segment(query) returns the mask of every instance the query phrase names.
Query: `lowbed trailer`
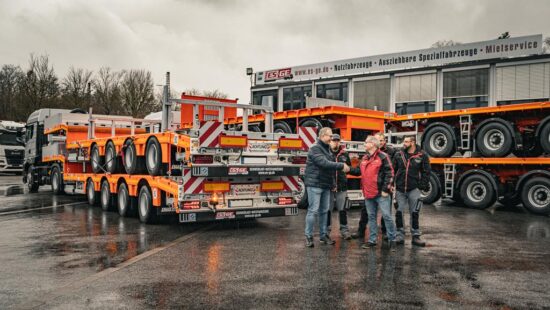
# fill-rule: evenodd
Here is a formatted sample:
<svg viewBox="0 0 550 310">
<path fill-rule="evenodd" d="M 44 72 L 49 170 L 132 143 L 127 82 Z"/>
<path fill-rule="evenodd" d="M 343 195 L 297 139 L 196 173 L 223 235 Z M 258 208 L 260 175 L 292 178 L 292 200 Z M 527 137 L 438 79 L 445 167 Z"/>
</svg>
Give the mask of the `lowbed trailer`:
<svg viewBox="0 0 550 310">
<path fill-rule="evenodd" d="M 40 152 L 26 163 L 24 180 L 33 192 L 41 185 L 51 184 L 54 194 L 66 193 L 85 194 L 90 205 L 100 205 L 105 212 L 116 208 L 121 216 L 128 216 L 136 212 L 141 221 L 147 223 L 155 222 L 160 215 L 178 214 L 180 222 L 195 222 L 219 220 L 298 215 L 296 204 L 304 190 L 299 177 L 304 172 L 306 154 L 304 143 L 297 134 L 273 133 L 269 120 L 272 112 L 267 108 L 238 104 L 234 101 L 183 95 L 181 99 L 169 99 L 166 85 L 161 130 L 156 132 L 158 121 L 89 114 L 77 114 L 66 111 L 44 111 L 38 113 L 49 117 L 33 117 L 35 128 L 43 128 L 42 135 L 37 135 L 45 144 L 27 141 L 28 149 L 33 145 Z M 227 130 L 223 122 L 224 115 L 230 115 L 237 109 L 262 111 L 266 116 L 264 132 Z M 186 108 L 182 109 L 182 123 L 178 130 L 170 130 L 171 104 L 184 104 Z M 187 110 L 190 106 L 192 111 L 191 118 Z"/>
</svg>

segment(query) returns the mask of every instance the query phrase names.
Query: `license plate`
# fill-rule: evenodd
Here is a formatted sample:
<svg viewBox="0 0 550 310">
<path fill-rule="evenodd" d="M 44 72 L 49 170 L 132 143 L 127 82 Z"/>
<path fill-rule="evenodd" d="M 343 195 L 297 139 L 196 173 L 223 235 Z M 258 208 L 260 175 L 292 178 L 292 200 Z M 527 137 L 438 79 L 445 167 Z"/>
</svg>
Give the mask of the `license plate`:
<svg viewBox="0 0 550 310">
<path fill-rule="evenodd" d="M 229 208 L 235 208 L 252 207 L 253 205 L 253 200 L 251 199 L 238 199 L 234 200 L 229 200 Z"/>
<path fill-rule="evenodd" d="M 265 157 L 242 157 L 242 164 L 267 164 L 267 158 Z"/>
</svg>

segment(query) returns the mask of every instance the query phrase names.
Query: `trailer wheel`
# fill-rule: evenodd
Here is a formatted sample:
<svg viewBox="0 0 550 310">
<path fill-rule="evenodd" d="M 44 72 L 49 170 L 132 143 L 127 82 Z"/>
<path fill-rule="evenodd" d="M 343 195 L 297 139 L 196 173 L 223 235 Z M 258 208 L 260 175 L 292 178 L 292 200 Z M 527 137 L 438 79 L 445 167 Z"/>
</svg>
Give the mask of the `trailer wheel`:
<svg viewBox="0 0 550 310">
<path fill-rule="evenodd" d="M 542 129 L 540 133 L 540 144 L 542 148 L 545 153 L 550 154 L 550 120 L 548 123 L 547 121 L 545 125 Z"/>
<path fill-rule="evenodd" d="M 164 166 L 162 162 L 162 154 L 161 145 L 155 137 L 152 137 L 147 143 L 145 156 L 146 166 L 148 173 L 153 176 L 157 176 L 163 174 Z"/>
<path fill-rule="evenodd" d="M 151 190 L 147 184 L 141 186 L 139 193 L 138 200 L 138 214 L 140 222 L 148 224 L 154 223 L 156 220 L 157 214 L 156 216 L 156 211 L 153 206 Z"/>
<path fill-rule="evenodd" d="M 105 152 L 105 170 L 110 173 L 113 174 L 118 173 L 120 170 L 120 158 L 116 152 L 116 148 L 113 142 L 109 141 L 106 145 Z"/>
<path fill-rule="evenodd" d="M 512 151 L 513 145 L 513 141 L 512 134 L 508 128 L 508 127 L 501 123 L 495 122 L 491 122 L 483 126 L 476 134 L 476 146 L 484 157 L 505 157 Z"/>
<path fill-rule="evenodd" d="M 103 211 L 107 211 L 111 210 L 112 206 L 112 202 L 113 196 L 110 191 L 110 186 L 108 181 L 107 180 L 103 180 L 101 184 L 100 193 L 100 205 Z"/>
<path fill-rule="evenodd" d="M 52 191 L 55 195 L 59 195 L 64 193 L 64 188 L 63 179 L 61 174 L 59 164 L 58 166 L 57 164 L 52 167 L 51 172 L 51 183 Z"/>
<path fill-rule="evenodd" d="M 136 174 L 141 173 L 144 169 L 143 170 L 144 165 L 143 161 L 144 161 L 143 157 L 137 156 L 137 151 L 135 146 L 132 140 L 127 140 L 124 145 L 124 150 L 123 163 L 125 170 L 127 174 Z"/>
<path fill-rule="evenodd" d="M 293 132 L 291 127 L 287 123 L 283 121 L 280 121 L 275 123 L 273 129 L 274 133 L 290 134 Z"/>
<path fill-rule="evenodd" d="M 423 147 L 426 152 L 430 155 L 434 157 L 448 157 L 452 155 L 455 151 L 455 139 L 454 135 L 451 131 L 446 128 L 442 126 L 434 126 L 427 131 L 423 140 Z"/>
<path fill-rule="evenodd" d="M 543 177 L 536 177 L 529 180 L 523 185 L 521 194 L 521 198 L 524 206 L 531 212 L 537 214 L 550 214 L 550 179 Z"/>
<path fill-rule="evenodd" d="M 251 125 L 249 126 L 248 127 L 248 131 L 253 132 L 262 132 L 261 128 L 257 125 Z"/>
<path fill-rule="evenodd" d="M 441 189 L 440 184 L 435 175 L 431 174 L 430 173 L 429 184 L 429 189 L 426 191 L 421 191 L 421 200 L 426 204 L 432 204 L 439 200 L 441 197 Z"/>
<path fill-rule="evenodd" d="M 33 172 L 34 168 L 32 165 L 28 167 L 26 177 L 26 182 L 29 192 L 33 193 L 38 191 L 39 186 L 38 181 Z"/>
<path fill-rule="evenodd" d="M 99 151 L 99 147 L 95 143 L 92 147 L 90 154 L 90 162 L 92 169 L 93 173 L 99 173 L 103 172 L 104 158 L 100 155 Z"/>
<path fill-rule="evenodd" d="M 117 207 L 119 215 L 123 217 L 130 217 L 134 209 L 134 204 L 135 198 L 131 197 L 129 193 L 128 187 L 125 182 L 121 182 L 118 188 L 117 197 Z"/>
<path fill-rule="evenodd" d="M 477 209 L 485 209 L 489 207 L 496 202 L 496 191 L 490 181 L 486 176 L 479 174 L 475 174 L 467 177 L 462 183 L 460 190 L 460 197 L 463 201 L 466 206 Z"/>
<path fill-rule="evenodd" d="M 86 194 L 88 202 L 89 205 L 93 206 L 98 204 L 99 200 L 99 192 L 96 192 L 95 190 L 93 181 L 90 179 L 88 179 L 86 183 Z"/>
</svg>

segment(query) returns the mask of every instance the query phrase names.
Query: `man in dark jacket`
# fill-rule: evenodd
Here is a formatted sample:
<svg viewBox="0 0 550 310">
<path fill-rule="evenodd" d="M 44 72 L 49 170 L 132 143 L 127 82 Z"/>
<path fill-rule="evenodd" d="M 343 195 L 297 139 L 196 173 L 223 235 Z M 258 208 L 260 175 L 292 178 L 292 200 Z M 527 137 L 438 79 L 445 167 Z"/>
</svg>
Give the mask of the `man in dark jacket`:
<svg viewBox="0 0 550 310">
<path fill-rule="evenodd" d="M 348 197 L 347 192 L 348 188 L 346 172 L 340 170 L 336 172 L 336 186 L 332 193 L 331 202 L 331 206 L 329 209 L 327 217 L 327 230 L 330 235 L 331 228 L 331 211 L 334 209 L 338 210 L 339 226 L 341 237 L 346 240 L 350 240 L 351 238 L 348 227 L 347 214 L 346 206 Z M 336 162 L 344 163 L 350 167 L 351 167 L 351 160 L 343 145 L 340 145 L 340 135 L 336 134 L 333 134 L 330 143 L 330 148 L 331 152 L 335 157 Z M 355 173 L 352 173 L 355 169 L 351 169 L 349 174 L 360 175 L 360 172 L 357 168 Z"/>
<path fill-rule="evenodd" d="M 332 129 L 325 127 L 319 131 L 319 137 L 317 141 L 309 150 L 307 158 L 304 180 L 308 197 L 308 211 L 306 216 L 305 225 L 306 247 L 313 247 L 313 228 L 316 218 L 319 217 L 320 240 L 322 244 L 334 244 L 327 233 L 327 213 L 329 209 L 331 192 L 335 187 L 335 177 L 336 171 L 341 170 L 345 172 L 349 172 L 350 168 L 344 163 L 335 162 L 335 160 L 329 149 L 329 144 L 332 134 Z"/>
<path fill-rule="evenodd" d="M 403 149 L 394 155 L 393 161 L 396 177 L 396 197 L 398 204 L 398 209 L 396 213 L 396 220 L 398 235 L 396 239 L 397 243 L 404 243 L 403 210 L 408 208 L 410 215 L 410 231 L 412 235 L 412 244 L 418 246 L 425 246 L 425 243 L 420 238 L 421 233 L 419 227 L 419 213 L 422 206 L 421 195 L 420 190 L 424 190 L 429 187 L 430 167 L 428 155 L 424 153 L 416 143 L 416 136 L 409 136 L 404 139 L 403 145 Z"/>
<path fill-rule="evenodd" d="M 358 231 L 350 236 L 355 239 L 357 238 L 364 242 L 365 232 L 368 222 L 368 217 L 367 213 L 366 208 L 362 208 L 359 222 Z M 382 132 L 379 132 L 374 135 L 380 142 L 380 150 L 388 155 L 391 160 L 396 152 L 392 146 L 388 145 Z M 381 225 L 382 235 L 386 234 L 386 229 L 384 220 L 382 218 Z"/>
<path fill-rule="evenodd" d="M 378 209 L 380 209 L 387 228 L 387 233 L 390 247 L 394 252 L 395 248 L 395 225 L 391 213 L 391 191 L 393 184 L 393 170 L 391 160 L 387 154 L 379 150 L 380 140 L 373 136 L 368 136 L 365 143 L 367 153 L 362 160 L 360 165 L 361 175 L 361 184 L 368 216 L 369 228 L 369 241 L 361 247 L 366 248 L 370 248 L 376 246 L 377 234 L 378 234 L 377 219 Z"/>
</svg>

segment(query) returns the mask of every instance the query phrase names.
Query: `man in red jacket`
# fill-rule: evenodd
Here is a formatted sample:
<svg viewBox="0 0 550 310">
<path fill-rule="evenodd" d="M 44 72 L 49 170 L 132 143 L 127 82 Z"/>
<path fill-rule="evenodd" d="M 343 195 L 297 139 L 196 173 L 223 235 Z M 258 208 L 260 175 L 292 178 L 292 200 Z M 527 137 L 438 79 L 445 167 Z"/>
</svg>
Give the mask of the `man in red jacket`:
<svg viewBox="0 0 550 310">
<path fill-rule="evenodd" d="M 378 209 L 380 209 L 387 228 L 387 234 L 390 247 L 394 252 L 395 246 L 396 228 L 391 213 L 391 196 L 390 194 L 393 181 L 393 170 L 390 156 L 379 150 L 380 140 L 373 136 L 368 136 L 365 143 L 367 153 L 364 157 L 360 165 L 361 175 L 361 185 L 365 201 L 365 206 L 367 210 L 369 227 L 369 238 L 367 243 L 362 246 L 364 248 L 370 248 L 376 246 L 378 229 L 377 220 Z"/>
</svg>

